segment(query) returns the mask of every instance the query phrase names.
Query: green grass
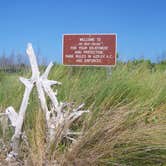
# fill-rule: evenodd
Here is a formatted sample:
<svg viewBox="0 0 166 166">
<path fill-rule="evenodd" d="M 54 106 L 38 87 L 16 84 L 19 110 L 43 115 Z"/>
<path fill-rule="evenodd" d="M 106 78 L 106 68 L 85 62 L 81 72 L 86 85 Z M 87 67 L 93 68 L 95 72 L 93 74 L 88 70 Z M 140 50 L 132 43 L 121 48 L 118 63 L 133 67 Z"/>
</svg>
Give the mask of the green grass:
<svg viewBox="0 0 166 166">
<path fill-rule="evenodd" d="M 116 67 L 112 69 L 112 75 L 108 77 L 106 68 L 92 67 L 67 67 L 60 65 L 55 65 L 52 70 L 49 77 L 52 79 L 62 82 L 62 85 L 54 88 L 58 88 L 58 99 L 61 101 L 73 102 L 77 105 L 83 102 L 85 103 L 85 107 L 91 111 L 90 114 L 84 116 L 74 127 L 79 128 L 82 121 L 84 118 L 83 127 L 85 134 L 77 145 L 73 145 L 70 152 L 65 152 L 65 159 L 60 157 L 60 159 L 64 164 L 67 163 L 79 165 L 81 160 L 90 165 L 134 165 L 162 165 L 166 164 L 166 95 L 166 75 L 164 65 L 152 64 L 148 61 L 136 62 L 118 63 Z M 22 99 L 24 88 L 18 79 L 18 75 L 0 73 L 0 105 L 3 109 L 10 105 L 14 106 L 15 109 L 18 110 Z M 36 137 L 36 143 L 32 141 L 37 134 L 35 134 L 34 130 L 37 124 L 35 122 L 39 112 L 39 106 L 37 96 L 37 92 L 33 90 L 28 108 L 24 127 L 27 133 L 29 133 L 29 140 L 34 147 L 42 148 L 40 147 Z M 62 143 L 59 147 L 63 147 L 63 152 L 65 148 Z M 22 75 L 29 77 L 30 73 Z M 43 154 L 37 153 L 41 156 Z"/>
</svg>

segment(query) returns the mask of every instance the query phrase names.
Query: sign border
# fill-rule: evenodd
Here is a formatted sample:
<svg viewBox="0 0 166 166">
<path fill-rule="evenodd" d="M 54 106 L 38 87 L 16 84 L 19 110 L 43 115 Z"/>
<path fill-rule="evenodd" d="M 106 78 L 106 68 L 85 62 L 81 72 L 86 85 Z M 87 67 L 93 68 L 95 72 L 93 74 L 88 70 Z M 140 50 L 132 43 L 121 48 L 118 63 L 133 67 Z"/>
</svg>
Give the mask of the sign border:
<svg viewBox="0 0 166 166">
<path fill-rule="evenodd" d="M 115 67 L 117 63 L 116 59 L 117 61 L 117 57 L 115 54 L 115 64 L 113 65 L 74 65 L 64 64 L 63 61 L 64 63 L 63 58 L 64 44 L 63 40 L 64 42 L 64 36 L 66 35 L 70 35 L 70 36 L 74 35 L 72 36 L 79 35 L 115 35 L 116 40 L 115 53 L 117 53 L 117 33 L 78 33 L 74 34 L 76 33 L 72 33 L 70 34 L 62 34 L 62 65 L 67 66 L 75 66 L 78 67 L 78 66 L 82 67 L 80 66 L 87 67 L 85 66 L 90 67 L 90 66 L 94 67 L 92 66 L 97 67 Z"/>
</svg>

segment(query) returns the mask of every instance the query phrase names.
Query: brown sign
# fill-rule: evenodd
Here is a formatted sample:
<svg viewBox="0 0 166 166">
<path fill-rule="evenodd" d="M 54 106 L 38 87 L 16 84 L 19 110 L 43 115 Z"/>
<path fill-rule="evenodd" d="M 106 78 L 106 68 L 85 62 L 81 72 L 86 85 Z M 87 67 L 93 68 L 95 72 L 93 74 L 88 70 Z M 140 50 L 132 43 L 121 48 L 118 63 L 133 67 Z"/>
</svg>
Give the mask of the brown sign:
<svg viewBox="0 0 166 166">
<path fill-rule="evenodd" d="M 114 34 L 87 34 L 83 35 L 79 34 L 77 35 L 64 35 L 63 40 L 63 64 L 66 65 L 87 65 L 102 66 L 115 65 L 116 63 L 116 35 Z"/>
</svg>

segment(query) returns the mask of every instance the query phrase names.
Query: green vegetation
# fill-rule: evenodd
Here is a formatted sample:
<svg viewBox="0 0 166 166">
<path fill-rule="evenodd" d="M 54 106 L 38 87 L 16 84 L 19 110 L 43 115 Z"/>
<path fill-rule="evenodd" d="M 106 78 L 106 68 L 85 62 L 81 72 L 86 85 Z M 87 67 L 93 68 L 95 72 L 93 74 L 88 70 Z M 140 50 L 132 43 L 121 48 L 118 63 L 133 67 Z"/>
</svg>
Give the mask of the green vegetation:
<svg viewBox="0 0 166 166">
<path fill-rule="evenodd" d="M 163 63 L 157 64 L 153 64 L 149 61 L 143 60 L 125 63 L 119 62 L 116 67 L 112 69 L 112 76 L 107 76 L 106 68 L 90 67 L 66 67 L 59 65 L 55 65 L 49 77 L 52 79 L 62 82 L 62 86 L 58 87 L 58 98 L 62 101 L 75 102 L 76 105 L 85 102 L 86 106 L 91 112 L 78 121 L 72 128 L 79 130 L 83 125 L 84 136 L 80 138 L 78 142 L 70 147 L 70 152 L 64 147 L 69 146 L 62 143 L 54 155 L 63 165 L 117 165 L 136 166 L 143 165 L 154 166 L 166 164 L 166 71 L 166 65 Z M 44 159 L 44 149 L 45 139 L 44 135 L 45 129 L 43 116 L 39 108 L 37 96 L 35 90 L 33 90 L 28 108 L 24 127 L 26 131 L 31 148 L 27 148 L 23 143 L 22 148 L 25 152 L 22 157 L 29 158 L 33 165 L 40 165 Z M 19 81 L 20 74 L 8 74 L 0 73 L 0 107 L 3 111 L 8 106 L 12 105 L 18 111 L 24 90 L 24 86 Z M 22 73 L 25 77 L 29 77 L 30 73 Z M 7 134 L 5 137 L 9 137 L 11 134 Z"/>
</svg>

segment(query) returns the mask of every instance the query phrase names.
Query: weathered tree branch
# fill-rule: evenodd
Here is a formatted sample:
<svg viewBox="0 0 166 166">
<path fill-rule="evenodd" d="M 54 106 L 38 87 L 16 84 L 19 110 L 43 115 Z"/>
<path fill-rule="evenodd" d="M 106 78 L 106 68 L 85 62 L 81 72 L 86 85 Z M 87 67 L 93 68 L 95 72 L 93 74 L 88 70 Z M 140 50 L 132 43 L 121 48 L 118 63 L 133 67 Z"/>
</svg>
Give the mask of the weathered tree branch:
<svg viewBox="0 0 166 166">
<path fill-rule="evenodd" d="M 32 49 L 32 45 L 30 42 L 27 47 L 27 50 L 26 51 L 29 58 L 32 70 L 32 78 L 36 84 L 38 95 L 40 101 L 41 107 L 44 113 L 45 113 L 46 121 L 48 122 L 49 117 L 50 115 L 47 105 L 44 92 L 43 93 L 42 83 L 42 79 L 40 78 L 40 74 L 36 58 L 33 48 Z M 47 70 L 46 75 L 48 71 L 49 70 Z"/>
<path fill-rule="evenodd" d="M 77 140 L 71 136 L 77 136 L 83 133 L 76 132 L 72 132 L 72 131 L 68 129 L 70 128 L 72 123 L 77 119 L 84 113 L 89 112 L 88 110 L 81 110 L 84 106 L 84 104 L 82 104 L 78 107 L 76 109 L 72 109 L 71 104 L 59 102 L 57 98 L 57 92 L 58 91 L 54 92 L 51 87 L 53 85 L 61 85 L 61 83 L 57 81 L 52 80 L 48 80 L 48 76 L 53 64 L 52 62 L 49 64 L 44 73 L 40 77 L 40 73 L 35 54 L 31 44 L 29 43 L 26 51 L 29 58 L 32 71 L 32 75 L 30 79 L 26 79 L 21 77 L 20 80 L 25 86 L 25 90 L 22 102 L 18 113 L 15 111 L 13 107 L 9 107 L 6 109 L 6 113 L 3 115 L 7 115 L 10 120 L 12 125 L 15 129 L 14 136 L 13 134 L 12 141 L 12 150 L 9 154 L 7 158 L 9 160 L 14 157 L 18 155 L 20 138 L 22 131 L 23 122 L 25 117 L 25 114 L 27 107 L 30 94 L 34 85 L 36 85 L 38 94 L 38 96 L 41 106 L 43 112 L 44 112 L 47 125 L 48 134 L 47 135 L 48 144 L 48 148 L 51 148 L 52 145 L 56 148 L 60 141 L 65 137 L 70 140 L 72 141 L 76 141 Z M 52 105 L 51 103 L 51 108 L 49 111 L 47 104 L 45 96 L 45 93 L 50 98 Z"/>
<path fill-rule="evenodd" d="M 20 78 L 20 80 L 25 86 L 25 90 L 22 102 L 20 108 L 19 113 L 16 112 L 13 107 L 9 107 L 6 109 L 6 113 L 11 122 L 12 125 L 15 129 L 14 136 L 13 134 L 11 142 L 12 150 L 8 155 L 7 160 L 9 160 L 14 157 L 14 158 L 18 155 L 19 149 L 20 135 L 21 137 L 23 123 L 25 115 L 26 110 L 28 105 L 28 102 L 31 91 L 33 87 L 33 83 L 30 81 L 24 78 Z"/>
</svg>

